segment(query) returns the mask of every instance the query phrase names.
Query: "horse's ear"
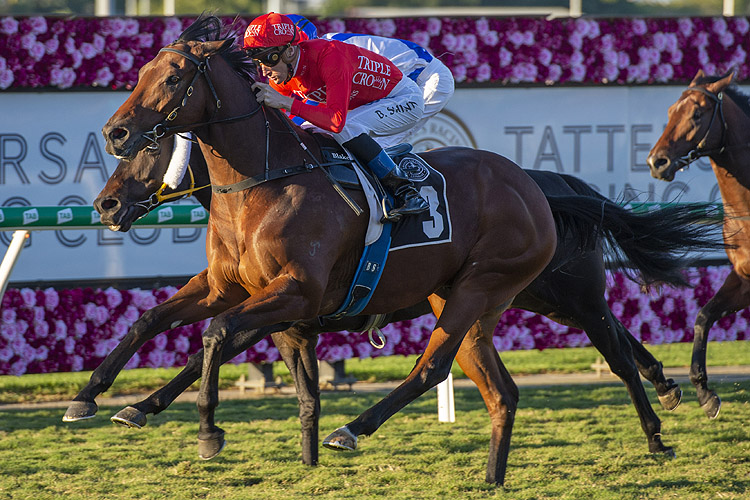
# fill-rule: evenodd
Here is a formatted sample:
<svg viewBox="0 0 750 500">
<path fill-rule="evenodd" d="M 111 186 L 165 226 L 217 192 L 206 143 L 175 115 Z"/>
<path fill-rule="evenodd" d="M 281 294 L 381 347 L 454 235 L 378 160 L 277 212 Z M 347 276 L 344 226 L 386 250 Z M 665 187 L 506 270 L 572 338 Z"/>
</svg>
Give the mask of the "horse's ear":
<svg viewBox="0 0 750 500">
<path fill-rule="evenodd" d="M 706 89 L 714 93 L 719 93 L 725 88 L 732 83 L 736 70 L 732 67 L 727 73 L 722 76 L 715 82 L 706 85 Z"/>
<path fill-rule="evenodd" d="M 705 73 L 702 69 L 699 69 L 692 81 L 690 86 L 693 86 L 697 84 L 698 80 L 705 78 L 706 74 Z"/>
</svg>

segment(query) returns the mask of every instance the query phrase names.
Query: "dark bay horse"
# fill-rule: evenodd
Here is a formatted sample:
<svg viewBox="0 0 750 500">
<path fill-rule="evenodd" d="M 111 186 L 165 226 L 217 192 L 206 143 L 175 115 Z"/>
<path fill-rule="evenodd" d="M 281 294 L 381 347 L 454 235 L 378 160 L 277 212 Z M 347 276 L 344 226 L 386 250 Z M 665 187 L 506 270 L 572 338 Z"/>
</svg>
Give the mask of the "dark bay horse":
<svg viewBox="0 0 750 500">
<path fill-rule="evenodd" d="M 715 321 L 750 306 L 750 169 L 750 112 L 749 97 L 733 83 L 734 72 L 721 76 L 708 76 L 700 69 L 692 82 L 668 111 L 669 120 L 661 136 L 651 150 L 647 160 L 653 177 L 672 182 L 677 171 L 688 166 L 693 161 L 702 157 L 708 157 L 717 180 L 723 203 L 725 217 L 723 230 L 727 254 L 732 266 L 731 271 L 718 291 L 698 313 L 694 329 L 694 340 L 690 373 L 690 380 L 696 388 L 700 404 L 709 418 L 717 418 L 722 403 L 718 395 L 708 387 L 706 356 L 708 333 Z"/>
<path fill-rule="evenodd" d="M 653 383 L 663 407 L 672 410 L 679 404 L 681 393 L 678 385 L 664 377 L 661 364 L 647 351 L 613 315 L 604 297 L 605 271 L 601 240 L 593 250 L 583 252 L 578 258 L 563 263 L 563 256 L 570 254 L 564 247 L 578 244 L 579 237 L 558 239 L 558 249 L 551 263 L 530 285 L 515 297 L 511 305 L 544 315 L 563 324 L 583 329 L 628 387 L 649 439 L 649 448 L 652 452 L 673 454 L 672 448 L 661 445 L 658 420 L 651 416 L 650 406 L 630 360 L 631 349 L 640 373 Z M 320 332 L 350 329 L 362 331 L 365 319 L 347 318 L 342 322 L 329 322 L 325 324 L 300 322 L 287 331 L 271 334 L 292 375 L 298 394 L 303 432 L 303 462 L 313 464 L 317 462 L 317 434 L 308 431 L 316 429 L 320 408 L 317 386 L 318 374 L 315 352 L 316 336 Z M 121 161 L 94 203 L 105 223 L 123 230 L 130 227 L 134 219 L 144 214 L 145 201 L 158 194 L 174 142 L 172 137 L 163 139 L 162 154 L 152 151 L 140 151 L 132 161 Z M 200 377 L 202 352 L 191 358 L 184 371 L 166 386 L 147 398 L 120 411 L 112 418 L 114 422 L 139 428 L 147 423 L 147 415 L 161 412 L 183 391 Z M 576 177 L 541 171 L 527 171 L 547 196 L 577 194 L 602 199 L 593 189 Z M 648 221 L 673 220 L 660 212 L 628 216 L 625 210 L 604 213 L 612 222 L 604 225 L 627 227 L 632 235 L 647 235 Z M 191 150 L 189 169 L 193 185 L 202 186 L 209 182 L 208 169 L 199 148 Z M 411 318 L 430 310 L 426 301 L 419 305 L 399 311 L 380 322 Z M 643 268 L 645 274 L 672 284 L 676 281 L 667 266 L 656 265 L 651 268 Z M 202 190 L 198 201 L 209 210 L 210 190 Z M 230 359 L 245 348 L 240 345 L 236 350 L 225 347 L 224 359 Z M 176 192 L 190 194 L 190 184 L 187 176 Z M 627 250 L 633 256 L 645 249 L 636 246 Z M 654 263 L 649 257 L 635 259 L 642 263 Z M 619 230 L 616 237 L 625 241 L 625 232 Z M 665 239 L 663 256 L 669 255 Z M 162 196 L 169 197 L 173 194 L 167 189 Z M 680 244 L 687 244 L 686 239 L 679 237 Z M 684 227 L 672 234 L 680 234 Z M 674 263 L 684 263 L 679 258 Z M 630 346 L 620 346 L 624 341 Z"/>
<path fill-rule="evenodd" d="M 143 315 L 120 344 L 100 366 L 79 400 L 87 401 L 106 389 L 129 357 L 146 341 L 165 329 L 210 317 L 214 318 L 204 334 L 203 376 L 198 404 L 200 417 L 199 450 L 205 459 L 216 455 L 224 445 L 223 431 L 214 424 L 213 413 L 218 402 L 217 375 L 224 349 L 239 343 L 246 346 L 301 319 L 314 318 L 334 311 L 343 299 L 362 249 L 365 222 L 354 216 L 319 171 L 262 182 L 278 174 L 280 168 L 304 164 L 319 155 L 315 141 L 299 130 L 290 132 L 284 118 L 258 106 L 249 90 L 248 75 L 241 72 L 242 54 L 232 49 L 230 40 L 201 40 L 217 28 L 214 18 L 201 18 L 141 70 L 137 88 L 104 128 L 108 152 L 127 160 L 158 138 L 182 130 L 195 130 L 214 185 L 255 184 L 254 188 L 212 197 L 207 240 L 208 269 L 194 278 L 172 298 Z M 556 226 L 550 206 L 558 213 L 572 215 L 594 235 L 599 230 L 601 213 L 609 208 L 604 201 L 584 196 L 545 197 L 533 180 L 509 160 L 488 152 L 451 148 L 423 155 L 448 179 L 448 200 L 454 207 L 454 238 L 449 244 L 399 251 L 389 259 L 379 286 L 363 314 L 393 311 L 428 298 L 439 320 L 425 352 L 402 386 L 354 421 L 332 435 L 332 445 L 356 447 L 356 436 L 374 432 L 386 419 L 445 377 L 455 356 L 466 373 L 479 385 L 493 421 L 487 481 L 503 483 L 518 393 L 488 337 L 512 299 L 546 268 L 556 249 Z"/>
</svg>

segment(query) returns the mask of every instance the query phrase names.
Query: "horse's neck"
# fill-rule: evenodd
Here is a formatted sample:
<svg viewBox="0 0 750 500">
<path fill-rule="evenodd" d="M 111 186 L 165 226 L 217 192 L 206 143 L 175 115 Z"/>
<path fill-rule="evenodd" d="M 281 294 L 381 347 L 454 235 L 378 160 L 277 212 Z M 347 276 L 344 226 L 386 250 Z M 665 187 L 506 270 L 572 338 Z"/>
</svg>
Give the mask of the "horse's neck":
<svg viewBox="0 0 750 500">
<path fill-rule="evenodd" d="M 262 108 L 250 117 L 240 120 L 213 124 L 202 128 L 196 135 L 200 144 L 200 149 L 205 159 L 210 182 L 214 186 L 231 185 L 251 177 L 262 175 L 265 171 L 300 165 L 312 161 L 295 136 L 283 121 L 287 118 L 275 110 Z M 221 112 L 214 119 L 240 116 L 253 111 L 258 104 L 249 86 L 231 68 L 227 68 L 231 73 L 231 77 L 214 79 L 217 93 L 222 102 Z M 219 208 L 223 213 L 236 215 L 259 188 L 255 187 L 232 194 L 212 194 L 210 204 L 213 213 Z M 295 129 L 297 135 L 319 159 L 319 151 L 310 135 L 300 129 Z M 262 188 L 280 186 L 283 181 L 276 180 Z M 269 204 L 264 202 L 262 207 L 270 209 Z"/>
<path fill-rule="evenodd" d="M 233 184 L 247 178 L 262 174 L 266 168 L 272 169 L 301 163 L 304 156 L 304 151 L 286 125 L 282 121 L 286 118 L 273 109 L 260 109 L 250 117 L 241 120 L 209 125 L 197 134 L 203 152 L 206 159 L 212 184 L 219 185 Z M 222 102 L 222 109 L 213 119 L 220 119 L 240 116 L 252 112 L 258 105 L 249 83 L 222 61 L 221 65 L 223 73 L 213 79 L 217 93 Z M 298 135 L 306 135 L 299 129 Z M 209 117 L 213 110 L 209 109 Z"/>
<path fill-rule="evenodd" d="M 215 185 L 231 184 L 247 177 L 251 177 L 263 171 L 265 152 L 265 124 L 262 111 L 258 111 L 250 117 L 238 120 L 211 124 L 196 131 L 196 135 L 206 162 L 211 183 Z M 216 71 L 212 72 L 212 78 L 218 96 L 222 103 L 221 109 L 217 110 L 212 98 L 207 99 L 207 115 L 212 120 L 228 119 L 250 113 L 258 105 L 248 85 L 223 60 L 221 64 L 214 64 L 214 68 L 221 67 L 225 70 L 220 73 Z"/>
<path fill-rule="evenodd" d="M 716 176 L 724 204 L 731 210 L 743 211 L 745 216 L 750 214 L 750 119 L 736 104 L 726 105 L 726 115 L 727 125 L 725 142 L 726 148 L 721 154 L 712 155 L 711 160 L 712 167 Z"/>
</svg>

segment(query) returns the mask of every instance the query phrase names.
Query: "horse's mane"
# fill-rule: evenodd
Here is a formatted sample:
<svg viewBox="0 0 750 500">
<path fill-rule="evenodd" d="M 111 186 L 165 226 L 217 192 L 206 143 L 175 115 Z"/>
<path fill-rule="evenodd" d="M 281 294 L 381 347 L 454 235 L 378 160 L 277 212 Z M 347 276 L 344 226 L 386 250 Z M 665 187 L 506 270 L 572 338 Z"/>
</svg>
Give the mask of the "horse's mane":
<svg viewBox="0 0 750 500">
<path fill-rule="evenodd" d="M 741 90 L 739 86 L 735 83 L 731 83 L 725 87 L 723 91 L 735 102 L 746 115 L 750 117 L 750 95 Z M 727 75 L 722 75 L 718 76 L 714 75 L 708 76 L 708 75 L 696 79 L 694 83 L 697 85 L 703 85 L 715 82 L 725 77 Z"/>
<path fill-rule="evenodd" d="M 235 41 L 244 28 L 238 25 L 239 18 L 235 18 L 225 29 L 223 21 L 217 17 L 204 12 L 189 26 L 184 30 L 176 41 L 181 42 L 197 41 L 201 42 L 225 40 L 232 42 L 226 44 L 220 53 L 235 71 L 246 77 L 254 80 L 257 75 L 256 67 L 252 60 Z"/>
</svg>

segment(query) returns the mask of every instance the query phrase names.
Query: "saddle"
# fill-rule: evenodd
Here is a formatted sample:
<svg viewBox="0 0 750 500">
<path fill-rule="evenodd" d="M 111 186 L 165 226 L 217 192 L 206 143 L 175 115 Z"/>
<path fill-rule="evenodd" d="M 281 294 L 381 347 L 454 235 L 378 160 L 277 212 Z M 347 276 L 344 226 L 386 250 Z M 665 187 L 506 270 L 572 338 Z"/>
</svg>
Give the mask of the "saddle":
<svg viewBox="0 0 750 500">
<path fill-rule="evenodd" d="M 341 185 L 349 189 L 362 190 L 360 182 L 353 165 L 358 164 L 370 183 L 376 188 L 382 190 L 382 186 L 376 177 L 352 155 L 328 135 L 317 133 L 312 134 L 317 141 L 323 156 L 322 168 Z M 397 165 L 414 147 L 406 142 L 384 149 Z"/>
<path fill-rule="evenodd" d="M 380 223 L 380 217 L 372 217 L 377 209 L 387 213 L 387 206 L 392 203 L 392 196 L 385 191 L 378 179 L 365 168 L 346 150 L 328 136 L 314 135 L 323 157 L 319 167 L 325 172 L 333 186 L 356 213 L 360 214 L 361 210 L 343 189 L 361 189 L 367 198 L 371 217 L 365 237 L 365 248 L 351 286 L 343 304 L 333 313 L 320 319 L 325 320 L 357 315 L 365 308 L 375 290 L 389 253 L 395 250 L 425 245 L 438 244 L 450 241 L 452 232 L 444 176 L 433 169 L 419 156 L 411 152 L 411 144 L 400 144 L 384 150 L 416 185 L 421 187 L 430 199 L 431 212 L 403 218 L 396 223 Z M 370 329 L 371 343 L 375 345 Z"/>
</svg>

